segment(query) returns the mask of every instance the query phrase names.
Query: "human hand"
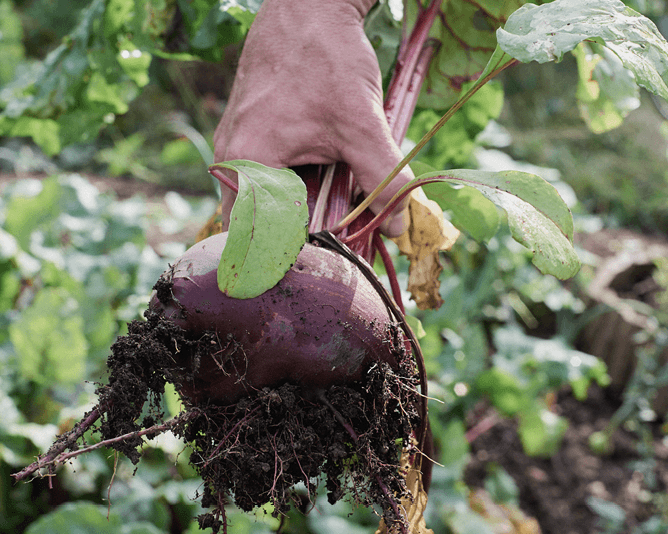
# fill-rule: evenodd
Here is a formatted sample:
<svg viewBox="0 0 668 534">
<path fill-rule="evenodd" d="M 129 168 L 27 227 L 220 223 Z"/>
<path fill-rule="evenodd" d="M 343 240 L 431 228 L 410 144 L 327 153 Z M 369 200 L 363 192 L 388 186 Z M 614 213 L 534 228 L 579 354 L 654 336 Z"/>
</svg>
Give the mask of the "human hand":
<svg viewBox="0 0 668 534">
<path fill-rule="evenodd" d="M 265 0 L 246 38 L 229 101 L 214 136 L 215 162 L 247 159 L 278 168 L 312 164 L 330 164 L 342 161 L 350 165 L 356 181 L 366 194 L 370 194 L 404 157 L 393 139 L 384 114 L 381 78 L 376 56 L 363 30 L 364 17 L 376 0 L 330 0 L 319 2 L 308 0 Z M 377 213 L 398 189 L 414 177 L 407 166 L 370 207 Z M 405 205 L 401 205 L 381 228 L 387 236 L 398 236 L 408 227 Z M 235 194 L 228 189 L 222 193 L 223 229 L 227 229 Z"/>
</svg>

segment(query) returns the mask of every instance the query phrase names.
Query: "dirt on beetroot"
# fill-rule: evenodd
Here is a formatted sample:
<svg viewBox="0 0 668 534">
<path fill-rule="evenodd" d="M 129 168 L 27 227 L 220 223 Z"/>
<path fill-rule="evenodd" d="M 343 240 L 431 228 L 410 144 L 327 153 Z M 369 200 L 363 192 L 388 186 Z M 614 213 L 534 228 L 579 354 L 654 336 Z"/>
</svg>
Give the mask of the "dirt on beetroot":
<svg viewBox="0 0 668 534">
<path fill-rule="evenodd" d="M 417 390 L 419 382 L 411 355 L 403 350 L 397 356 L 398 365 L 395 370 L 385 363 L 372 364 L 361 383 L 332 386 L 325 390 L 314 390 L 289 384 L 260 390 L 231 405 L 194 404 L 184 395 L 185 412 L 171 431 L 185 440 L 191 450 L 190 462 L 203 479 L 202 505 L 212 510 L 198 518 L 201 528 L 226 531 L 225 504 L 232 501 L 244 512 L 271 502 L 277 517 L 287 512 L 292 503 L 302 502 L 294 487 L 301 482 L 312 496 L 320 480 L 324 478 L 330 504 L 345 497 L 359 504 L 379 507 L 388 525 L 399 525 L 403 520 L 397 502 L 410 495 L 399 467 L 400 453 L 397 442 L 409 443 L 411 433 L 420 423 Z M 162 421 L 161 400 L 166 383 L 173 383 L 178 391 L 190 391 L 200 361 L 221 349 L 221 340 L 213 333 L 192 339 L 177 325 L 148 310 L 145 321 L 132 321 L 126 336 L 118 337 L 108 361 L 110 376 L 108 385 L 98 388 L 100 403 L 106 411 L 99 426 L 101 437 L 106 440 L 129 434 L 130 436 L 111 445 L 135 463 L 140 460 L 143 438 L 131 436 Z"/>
</svg>

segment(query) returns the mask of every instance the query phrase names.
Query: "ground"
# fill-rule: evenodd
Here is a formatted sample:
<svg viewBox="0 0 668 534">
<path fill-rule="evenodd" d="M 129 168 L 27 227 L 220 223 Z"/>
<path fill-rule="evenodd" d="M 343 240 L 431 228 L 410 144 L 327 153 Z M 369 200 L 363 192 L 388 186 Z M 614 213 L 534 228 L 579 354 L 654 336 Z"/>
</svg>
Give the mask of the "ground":
<svg viewBox="0 0 668 534">
<path fill-rule="evenodd" d="M 618 429 L 612 436 L 613 449 L 609 454 L 595 454 L 589 446 L 589 438 L 593 432 L 603 430 L 620 403 L 608 391 L 592 386 L 586 401 L 580 403 L 566 390 L 556 398 L 555 411 L 568 419 L 570 424 L 559 453 L 547 459 L 527 457 L 523 452 L 514 421 L 508 420 L 498 424 L 472 442 L 472 459 L 466 471 L 466 481 L 473 486 L 481 486 L 489 464 L 501 465 L 512 477 L 520 489 L 520 506 L 525 513 L 538 519 L 543 534 L 588 534 L 610 532 L 605 530 L 603 521 L 587 504 L 588 498 L 594 497 L 618 504 L 626 514 L 623 528 L 612 532 L 632 533 L 635 527 L 657 513 L 662 506 L 650 492 L 664 492 L 668 486 L 668 448 L 658 432 L 652 444 L 656 464 L 643 463 L 638 447 L 638 439 L 623 429 Z M 651 476 L 655 477 L 653 488 Z"/>
</svg>

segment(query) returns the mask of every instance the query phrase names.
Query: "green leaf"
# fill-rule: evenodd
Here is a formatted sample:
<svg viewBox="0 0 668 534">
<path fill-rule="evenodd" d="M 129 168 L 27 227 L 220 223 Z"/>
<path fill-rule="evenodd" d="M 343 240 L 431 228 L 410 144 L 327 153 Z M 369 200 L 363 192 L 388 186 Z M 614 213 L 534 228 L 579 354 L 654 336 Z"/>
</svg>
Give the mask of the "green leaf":
<svg viewBox="0 0 668 534">
<path fill-rule="evenodd" d="M 484 487 L 494 501 L 498 503 L 508 504 L 518 506 L 519 489 L 513 478 L 508 473 L 504 468 L 497 464 L 492 463 L 487 465 L 489 473 L 484 482 Z"/>
<path fill-rule="evenodd" d="M 173 141 L 166 142 L 163 146 L 160 156 L 160 163 L 167 166 L 176 165 L 194 165 L 201 164 L 202 157 L 193 143 L 188 138 L 181 138 Z"/>
<path fill-rule="evenodd" d="M 608 532 L 619 532 L 619 529 L 623 528 L 626 518 L 626 512 L 622 507 L 615 503 L 591 495 L 586 498 L 586 505 L 601 518 L 606 526 L 609 526 Z"/>
<path fill-rule="evenodd" d="M 21 278 L 11 262 L 7 261 L 0 261 L 0 315 L 13 308 L 14 301 L 18 294 L 21 287 Z M 0 228 L 0 240 L 8 238 L 12 237 Z M 4 336 L 0 334 L 0 344 Z"/>
<path fill-rule="evenodd" d="M 39 145 L 47 155 L 52 156 L 57 154 L 61 149 L 61 144 L 59 136 L 60 132 L 60 126 L 56 121 L 49 119 L 40 119 L 24 116 L 13 120 L 6 116 L 0 116 L 0 135 L 10 137 L 29 137 L 33 139 L 35 143 Z"/>
<path fill-rule="evenodd" d="M 480 374 L 476 381 L 476 387 L 489 396 L 492 403 L 504 416 L 513 416 L 523 410 L 531 403 L 531 399 L 521 386 L 518 379 L 509 373 L 497 367 L 495 367 Z"/>
<path fill-rule="evenodd" d="M 533 254 L 533 262 L 540 271 L 564 279 L 574 276 L 579 269 L 580 263 L 572 245 L 573 233 L 573 224 L 571 212 L 552 185 L 535 175 L 517 171 L 491 172 L 462 169 L 436 172 L 418 176 L 417 181 L 435 180 L 474 187 L 490 200 L 505 210 L 508 216 L 508 222 L 513 238 L 531 250 Z"/>
<path fill-rule="evenodd" d="M 214 165 L 238 172 L 239 190 L 230 217 L 230 226 L 226 245 L 221 258 L 218 270 L 218 283 L 220 290 L 234 298 L 252 298 L 261 294 L 278 283 L 293 264 L 306 241 L 307 234 L 308 210 L 305 185 L 295 172 L 285 169 L 273 169 L 251 161 L 235 160 Z"/>
<path fill-rule="evenodd" d="M 527 455 L 548 458 L 554 455 L 559 449 L 564 435 L 568 427 L 568 423 L 566 419 L 548 410 L 542 403 L 537 402 L 530 405 L 531 409 L 521 412 L 518 431 L 524 450 Z"/>
<path fill-rule="evenodd" d="M 19 358 L 21 373 L 25 378 L 43 384 L 55 382 L 65 384 L 77 384 L 83 379 L 88 345 L 84 332 L 84 319 L 78 312 L 78 302 L 64 288 L 45 288 L 39 292 L 31 306 L 23 312 L 18 320 L 9 326 L 9 337 Z"/>
<path fill-rule="evenodd" d="M 119 93 L 121 87 L 116 84 L 110 84 L 101 73 L 94 73 L 91 77 L 87 89 L 87 97 L 90 102 L 101 104 L 109 104 L 117 114 L 123 114 L 127 112 L 128 106 Z"/>
<path fill-rule="evenodd" d="M 114 534 L 119 532 L 123 523 L 120 517 L 114 513 L 108 516 L 108 508 L 81 501 L 72 503 L 65 503 L 55 511 L 41 517 L 27 528 L 26 534 L 66 534 L 79 533 Z"/>
<path fill-rule="evenodd" d="M 436 201 L 443 210 L 451 213 L 451 221 L 458 229 L 463 230 L 470 234 L 475 240 L 480 242 L 487 241 L 495 235 L 498 229 L 500 221 L 499 213 L 494 203 L 489 200 L 479 191 L 471 187 L 461 187 L 457 188 L 443 184 L 426 184 L 423 189 L 429 198 Z"/>
<path fill-rule="evenodd" d="M 389 81 L 397 54 L 401 39 L 401 23 L 393 18 L 388 2 L 378 2 L 369 12 L 365 20 L 364 28 L 367 36 L 376 53 L 382 77 L 384 81 Z"/>
<path fill-rule="evenodd" d="M 114 177 L 133 172 L 133 168 L 137 166 L 139 157 L 138 153 L 142 148 L 146 141 L 146 136 L 139 131 L 129 136 L 116 142 L 113 147 L 100 150 L 95 158 L 98 162 L 107 164 L 109 173 Z"/>
<path fill-rule="evenodd" d="M 425 331 L 421 322 L 417 317 L 410 315 L 405 315 L 406 321 L 410 327 L 413 331 L 417 339 L 420 339 L 426 336 L 426 331 Z"/>
<path fill-rule="evenodd" d="M 217 1 L 213 5 L 206 3 L 211 7 L 195 30 L 189 44 L 193 51 L 205 60 L 218 61 L 222 58 L 224 46 L 243 40 L 248 28 L 247 23 L 241 11 L 236 9 L 234 2 L 227 2 L 228 8 L 232 8 L 232 13 L 222 9 Z M 239 17 L 245 22 L 240 22 Z"/>
<path fill-rule="evenodd" d="M 441 453 L 439 460 L 451 468 L 456 468 L 462 473 L 469 460 L 470 450 L 470 446 L 466 438 L 466 431 L 463 421 L 459 419 L 454 418 L 447 422 L 441 430 L 439 437 L 444 446 Z"/>
<path fill-rule="evenodd" d="M 143 87 L 149 83 L 149 78 L 148 71 L 152 58 L 151 54 L 143 51 L 136 47 L 131 42 L 127 41 L 120 44 L 120 50 L 117 57 L 118 62 L 127 76 L 136 83 L 138 87 Z"/>
<path fill-rule="evenodd" d="M 255 16 L 263 0 L 221 0 L 220 5 L 220 10 L 225 11 L 241 23 L 243 33 L 247 32 L 255 18 Z"/>
<path fill-rule="evenodd" d="M 567 384 L 571 386 L 575 397 L 579 400 L 585 400 L 590 385 L 595 381 L 602 386 L 607 385 L 607 377 L 605 364 L 594 356 L 575 350 L 562 338 L 542 339 L 526 335 L 518 326 L 506 326 L 495 330 L 493 338 L 497 352 L 493 359 L 493 364 L 521 380 L 527 390 L 539 395 L 550 390 L 557 390 Z"/>
<path fill-rule="evenodd" d="M 502 26 L 510 14 L 524 4 L 525 0 L 481 0 L 474 2 L 463 0 L 451 0 L 442 3 L 439 14 L 429 32 L 429 36 L 438 46 L 438 52 L 430 63 L 429 70 L 418 101 L 418 106 L 440 110 L 448 109 L 458 98 L 465 83 L 478 79 L 495 50 L 497 42 L 495 31 Z M 424 10 L 423 3 L 418 0 L 407 0 L 405 4 L 405 27 L 409 30 L 415 26 L 420 11 Z"/>
<path fill-rule="evenodd" d="M 21 183 L 17 184 L 17 191 L 10 197 L 6 208 L 4 225 L 6 230 L 16 238 L 20 247 L 25 250 L 29 249 L 31 232 L 40 225 L 48 224 L 56 218 L 60 211 L 60 199 L 62 191 L 56 178 L 51 178 L 36 184 L 34 190 L 21 191 Z"/>
<path fill-rule="evenodd" d="M 571 51 L 581 42 L 587 40 L 603 45 L 613 51 L 635 76 L 637 84 L 668 100 L 668 43 L 650 20 L 617 0 L 556 0 L 541 6 L 530 4 L 525 5 L 510 16 L 504 28 L 497 31 L 498 45 L 508 54 L 522 62 L 537 61 L 541 63 L 549 61 L 560 61 L 565 53 Z"/>
<path fill-rule="evenodd" d="M 471 162 L 473 150 L 478 146 L 475 141 L 476 137 L 483 131 L 490 119 L 496 119 L 500 115 L 503 105 L 504 94 L 501 84 L 493 82 L 484 85 L 461 107 L 454 116 L 444 124 L 426 146 L 419 153 L 419 160 L 430 165 L 435 169 L 463 167 L 468 166 Z M 419 110 L 413 117 L 406 136 L 417 143 L 437 122 L 441 118 L 440 114 L 430 109 Z M 466 88 L 472 85 L 467 83 Z"/>
<path fill-rule="evenodd" d="M 0 105 L 0 135 L 29 136 L 49 155 L 57 153 L 64 147 L 74 143 L 86 143 L 94 140 L 103 126 L 113 121 L 116 114 L 124 114 L 128 109 L 128 104 L 149 81 L 148 70 L 151 60 L 153 48 L 161 46 L 162 36 L 176 6 L 170 7 L 159 0 L 93 0 L 81 11 L 79 23 L 46 58 L 29 73 L 12 82 L 3 90 Z"/>
<path fill-rule="evenodd" d="M 12 79 L 16 68 L 24 59 L 25 51 L 22 43 L 23 33 L 21 20 L 18 14 L 14 9 L 12 0 L 0 0 L 0 57 L 2 57 L 2 61 L 0 61 L 0 88 Z"/>
<path fill-rule="evenodd" d="M 624 67 L 620 59 L 608 49 L 595 44 L 582 42 L 573 51 L 578 65 L 579 79 L 577 92 L 578 106 L 582 117 L 591 131 L 595 133 L 602 133 L 620 126 L 629 112 L 635 109 L 640 105 L 639 90 L 632 73 Z"/>
</svg>

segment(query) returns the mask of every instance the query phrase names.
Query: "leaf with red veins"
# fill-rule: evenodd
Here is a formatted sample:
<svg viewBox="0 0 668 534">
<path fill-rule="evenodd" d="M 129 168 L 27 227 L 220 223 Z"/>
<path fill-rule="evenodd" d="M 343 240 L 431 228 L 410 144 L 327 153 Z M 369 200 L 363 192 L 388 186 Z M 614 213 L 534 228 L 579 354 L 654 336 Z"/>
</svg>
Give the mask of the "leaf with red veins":
<svg viewBox="0 0 668 534">
<path fill-rule="evenodd" d="M 440 11 L 429 33 L 429 39 L 437 43 L 438 51 L 431 63 L 427 77 L 423 84 L 418 106 L 440 110 L 445 110 L 455 103 L 460 95 L 463 84 L 477 79 L 485 67 L 497 45 L 496 30 L 504 25 L 509 15 L 527 2 L 523 0 L 451 0 L 442 2 Z M 419 0 L 410 0 L 406 3 L 405 14 L 406 34 L 412 29 L 418 20 L 418 14 L 421 9 Z M 533 1 L 534 4 L 542 4 L 542 1 Z"/>
</svg>

